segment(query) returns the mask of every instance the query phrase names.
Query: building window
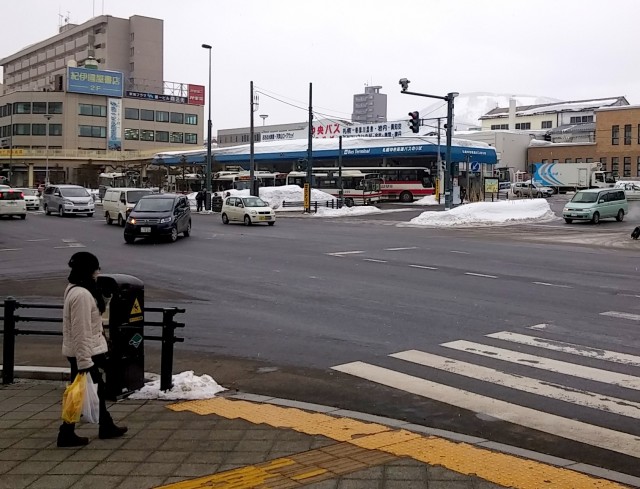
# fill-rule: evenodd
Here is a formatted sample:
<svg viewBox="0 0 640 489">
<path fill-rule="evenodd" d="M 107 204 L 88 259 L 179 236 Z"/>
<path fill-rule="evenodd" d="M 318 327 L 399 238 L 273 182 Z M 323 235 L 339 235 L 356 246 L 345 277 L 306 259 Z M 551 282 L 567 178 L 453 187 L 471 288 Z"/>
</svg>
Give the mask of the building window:
<svg viewBox="0 0 640 489">
<path fill-rule="evenodd" d="M 150 130 L 141 130 L 140 133 L 140 140 L 145 141 L 154 141 L 154 131 Z"/>
<path fill-rule="evenodd" d="M 169 112 L 165 111 L 156 111 L 155 116 L 156 114 L 156 122 L 169 122 Z"/>
<path fill-rule="evenodd" d="M 47 103 L 45 102 L 33 102 L 32 107 L 32 113 L 35 114 L 46 114 L 47 112 Z"/>
<path fill-rule="evenodd" d="M 593 163 L 593 158 L 586 158 L 586 163 Z"/>
<path fill-rule="evenodd" d="M 170 135 L 170 142 L 173 143 L 183 143 L 183 133 L 179 132 L 171 132 Z"/>
<path fill-rule="evenodd" d="M 640 176 L 640 156 L 638 156 L 637 159 L 637 175 L 635 176 Z"/>
<path fill-rule="evenodd" d="M 134 120 L 139 120 L 139 109 L 133 108 L 125 108 L 125 119 Z"/>
<path fill-rule="evenodd" d="M 153 110 L 141 109 L 140 112 L 140 120 L 147 121 L 154 121 L 154 112 Z"/>
<path fill-rule="evenodd" d="M 129 70 L 132 74 L 135 70 L 135 67 L 134 62 L 130 62 L 130 66 Z"/>
<path fill-rule="evenodd" d="M 192 125 L 197 125 L 198 121 L 198 116 L 195 114 L 185 114 L 185 124 Z"/>
<path fill-rule="evenodd" d="M 614 145 L 618 145 L 619 143 L 619 125 L 613 125 L 612 128 L 611 135 L 612 139 L 611 144 Z"/>
<path fill-rule="evenodd" d="M 607 159 L 606 157 L 602 157 L 599 159 L 600 167 L 604 170 L 608 169 L 607 168 Z"/>
<path fill-rule="evenodd" d="M 57 124 L 49 124 L 49 135 L 52 136 L 62 136 L 62 124 L 59 124 L 55 123 Z"/>
<path fill-rule="evenodd" d="M 15 102 L 13 105 L 13 113 L 16 114 L 30 114 L 31 112 L 31 103 L 29 102 Z"/>
<path fill-rule="evenodd" d="M 197 134 L 193 133 L 185 133 L 185 143 L 188 144 L 197 144 Z"/>
<path fill-rule="evenodd" d="M 576 163 L 582 163 L 582 158 L 576 158 Z"/>
<path fill-rule="evenodd" d="M 632 126 L 630 124 L 626 124 L 624 127 L 624 144 L 626 145 L 630 145 L 631 143 L 631 128 Z"/>
<path fill-rule="evenodd" d="M 623 170 L 623 176 L 626 177 L 630 177 L 631 175 L 631 157 L 624 157 L 623 160 L 623 165 L 624 163 Z"/>
<path fill-rule="evenodd" d="M 508 124 L 498 124 L 494 125 L 491 125 L 491 130 L 508 130 L 509 128 Z"/>
<path fill-rule="evenodd" d="M 156 142 L 169 142 L 169 135 L 168 131 L 156 131 L 155 136 Z"/>
<path fill-rule="evenodd" d="M 31 134 L 35 136 L 38 135 L 46 135 L 46 124 L 32 124 L 31 133 Z"/>
<path fill-rule="evenodd" d="M 574 124 L 589 123 L 594 121 L 594 120 L 593 116 L 577 116 L 573 117 L 570 117 L 570 124 Z"/>
<path fill-rule="evenodd" d="M 548 163 L 548 159 L 542 159 L 542 161 L 541 161 L 543 164 Z"/>
<path fill-rule="evenodd" d="M 135 47 L 130 47 L 130 57 L 133 57 L 135 53 L 134 48 Z"/>
<path fill-rule="evenodd" d="M 51 114 L 62 114 L 63 112 L 63 103 L 61 102 L 49 102 L 48 105 L 48 113 Z"/>
<path fill-rule="evenodd" d="M 125 138 L 125 140 L 139 140 L 139 131 L 140 130 L 136 129 L 125 128 L 124 132 Z"/>
<path fill-rule="evenodd" d="M 525 123 L 516 123 L 515 127 L 517 131 L 518 130 L 530 130 L 531 128 L 531 123 L 529 122 Z"/>
<path fill-rule="evenodd" d="M 565 161 L 565 163 L 572 163 L 572 159 L 570 158 L 566 158 Z"/>
<path fill-rule="evenodd" d="M 106 138 L 106 127 L 101 126 L 79 125 L 79 137 Z"/>
<path fill-rule="evenodd" d="M 611 170 L 614 175 L 614 176 L 618 176 L 619 172 L 619 158 L 617 157 L 612 157 L 612 166 Z"/>
<path fill-rule="evenodd" d="M 85 116 L 106 117 L 106 106 L 85 104 L 79 104 L 79 109 L 78 114 Z"/>
<path fill-rule="evenodd" d="M 30 135 L 31 125 L 29 124 L 14 124 L 13 127 L 13 135 L 15 136 L 26 135 Z"/>
<path fill-rule="evenodd" d="M 548 129 L 552 128 L 552 121 L 542 121 L 541 126 L 542 129 Z"/>
<path fill-rule="evenodd" d="M 182 113 L 177 113 L 171 112 L 170 117 L 170 122 L 172 123 L 183 124 L 184 122 L 184 114 Z"/>
<path fill-rule="evenodd" d="M 558 159 L 554 159 L 553 158 L 552 163 L 559 163 L 559 160 Z"/>
</svg>

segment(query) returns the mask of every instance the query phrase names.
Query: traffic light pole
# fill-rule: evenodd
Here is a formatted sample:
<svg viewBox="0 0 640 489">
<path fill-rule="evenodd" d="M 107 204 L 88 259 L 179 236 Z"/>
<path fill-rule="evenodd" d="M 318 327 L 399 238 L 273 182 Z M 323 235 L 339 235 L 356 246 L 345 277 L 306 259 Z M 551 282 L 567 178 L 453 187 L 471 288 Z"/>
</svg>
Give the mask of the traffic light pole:
<svg viewBox="0 0 640 489">
<path fill-rule="evenodd" d="M 447 114 L 446 137 L 445 169 L 444 182 L 445 206 L 445 210 L 450 210 L 452 207 L 452 192 L 453 188 L 452 175 L 451 149 L 453 129 L 454 107 L 454 100 L 458 93 L 456 92 L 451 92 L 444 96 L 439 96 L 408 91 L 403 89 L 400 93 L 411 95 L 437 99 L 443 100 L 447 102 Z"/>
</svg>

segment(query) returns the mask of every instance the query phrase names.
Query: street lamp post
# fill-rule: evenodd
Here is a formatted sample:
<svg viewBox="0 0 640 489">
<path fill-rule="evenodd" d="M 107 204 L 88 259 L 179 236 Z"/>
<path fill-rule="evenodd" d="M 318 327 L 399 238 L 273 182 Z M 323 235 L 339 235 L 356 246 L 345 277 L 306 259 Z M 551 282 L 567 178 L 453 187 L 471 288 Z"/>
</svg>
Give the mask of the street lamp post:
<svg viewBox="0 0 640 489">
<path fill-rule="evenodd" d="M 211 165 L 211 155 L 212 133 L 211 104 L 211 54 L 212 46 L 207 44 L 202 44 L 202 48 L 207 49 L 209 56 L 208 92 L 208 115 L 207 138 L 207 149 L 205 182 L 205 211 L 211 211 Z"/>
<path fill-rule="evenodd" d="M 445 167 L 444 189 L 445 197 L 445 209 L 449 211 L 452 207 L 452 173 L 451 150 L 453 129 L 454 109 L 454 100 L 459 94 L 456 92 L 450 92 L 445 96 L 439 96 L 408 91 L 409 80 L 404 78 L 399 81 L 402 88 L 401 93 L 405 94 L 438 99 L 443 100 L 447 102 L 447 115 L 446 138 Z"/>
<path fill-rule="evenodd" d="M 52 114 L 45 114 L 44 116 L 47 122 L 45 129 L 46 135 L 46 157 L 45 180 L 45 186 L 48 186 L 50 182 L 49 179 L 49 132 L 50 134 L 49 126 L 49 122 L 52 117 Z"/>
</svg>

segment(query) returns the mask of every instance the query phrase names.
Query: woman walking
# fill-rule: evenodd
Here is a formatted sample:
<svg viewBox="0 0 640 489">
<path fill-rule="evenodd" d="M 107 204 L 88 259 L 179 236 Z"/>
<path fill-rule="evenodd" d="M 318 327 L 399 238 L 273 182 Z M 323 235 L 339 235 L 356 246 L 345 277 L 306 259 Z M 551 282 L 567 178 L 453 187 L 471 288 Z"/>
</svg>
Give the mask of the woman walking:
<svg viewBox="0 0 640 489">
<path fill-rule="evenodd" d="M 88 252 L 78 252 L 71 257 L 69 264 L 71 271 L 68 278 L 69 284 L 65 290 L 63 312 L 63 337 L 62 354 L 67 357 L 70 364 L 72 383 L 78 373 L 88 373 L 96 387 L 99 400 L 99 439 L 119 438 L 127 432 L 127 428 L 116 426 L 107 410 L 105 384 L 101 372 L 106 369 L 108 347 L 103 328 L 101 315 L 105 310 L 105 302 L 97 287 L 96 279 L 100 271 L 99 261 L 96 256 Z M 87 437 L 80 437 L 75 434 L 75 424 L 64 422 L 60 427 L 57 442 L 57 447 L 73 447 L 87 445 L 89 441 Z"/>
</svg>

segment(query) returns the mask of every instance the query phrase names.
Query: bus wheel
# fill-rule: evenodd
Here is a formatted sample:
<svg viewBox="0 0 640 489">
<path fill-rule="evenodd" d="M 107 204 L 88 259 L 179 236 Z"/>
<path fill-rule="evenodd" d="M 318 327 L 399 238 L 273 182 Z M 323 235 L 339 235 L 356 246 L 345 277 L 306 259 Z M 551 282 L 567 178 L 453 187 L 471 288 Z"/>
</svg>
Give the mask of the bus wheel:
<svg viewBox="0 0 640 489">
<path fill-rule="evenodd" d="M 412 202 L 413 200 L 413 196 L 410 192 L 406 191 L 404 191 L 400 194 L 399 199 L 400 201 L 405 203 Z"/>
<path fill-rule="evenodd" d="M 345 199 L 345 205 L 348 207 L 352 207 L 354 206 L 354 202 L 352 198 L 349 198 Z"/>
</svg>

